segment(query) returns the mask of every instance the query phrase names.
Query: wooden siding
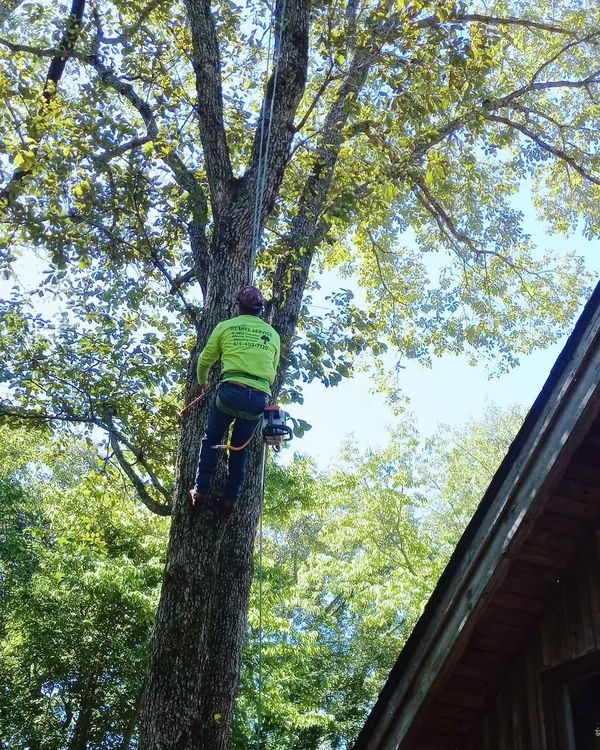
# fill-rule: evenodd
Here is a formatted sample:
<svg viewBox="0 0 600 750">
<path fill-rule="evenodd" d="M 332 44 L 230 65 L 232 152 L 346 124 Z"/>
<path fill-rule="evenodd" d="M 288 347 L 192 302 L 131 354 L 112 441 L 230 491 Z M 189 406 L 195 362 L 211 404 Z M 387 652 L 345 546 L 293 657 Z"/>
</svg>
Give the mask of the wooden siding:
<svg viewBox="0 0 600 750">
<path fill-rule="evenodd" d="M 563 688 L 564 681 L 595 667 L 600 669 L 600 544 L 596 535 L 573 569 L 561 580 L 559 589 L 535 631 L 502 680 L 502 687 L 468 745 L 469 750 L 568 750 L 568 736 L 565 731 Z"/>
<path fill-rule="evenodd" d="M 552 740 L 546 741 L 542 726 L 542 690 L 551 691 L 542 676 L 561 666 L 595 653 L 600 654 L 600 555 L 599 551 L 600 501 L 600 420 L 596 420 L 584 439 L 515 554 L 506 563 L 505 575 L 481 605 L 481 611 L 461 653 L 453 662 L 402 750 L 532 750 L 567 750 L 568 743 L 554 745 Z"/>
</svg>

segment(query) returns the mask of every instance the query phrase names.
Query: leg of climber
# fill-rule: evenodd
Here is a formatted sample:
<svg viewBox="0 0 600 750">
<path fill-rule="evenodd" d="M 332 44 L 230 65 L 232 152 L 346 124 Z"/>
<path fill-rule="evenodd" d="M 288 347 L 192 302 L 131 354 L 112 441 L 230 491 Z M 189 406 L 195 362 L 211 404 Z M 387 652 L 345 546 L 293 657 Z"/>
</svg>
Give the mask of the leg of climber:
<svg viewBox="0 0 600 750">
<path fill-rule="evenodd" d="M 222 443 L 234 416 L 223 412 L 213 403 L 208 417 L 205 434 L 202 440 L 194 485 L 190 493 L 194 507 L 199 507 L 206 502 L 220 450 L 211 447 Z"/>
<path fill-rule="evenodd" d="M 231 442 L 231 446 L 241 446 L 248 443 L 254 433 L 259 427 L 261 418 L 269 396 L 263 392 L 249 387 L 242 386 L 237 388 L 236 405 L 238 409 L 244 416 L 237 416 L 233 426 Z M 248 450 L 245 448 L 239 451 L 231 450 L 229 454 L 228 469 L 228 477 L 224 494 L 220 501 L 219 508 L 224 515 L 229 515 L 235 508 L 246 473 L 248 454 Z"/>
</svg>

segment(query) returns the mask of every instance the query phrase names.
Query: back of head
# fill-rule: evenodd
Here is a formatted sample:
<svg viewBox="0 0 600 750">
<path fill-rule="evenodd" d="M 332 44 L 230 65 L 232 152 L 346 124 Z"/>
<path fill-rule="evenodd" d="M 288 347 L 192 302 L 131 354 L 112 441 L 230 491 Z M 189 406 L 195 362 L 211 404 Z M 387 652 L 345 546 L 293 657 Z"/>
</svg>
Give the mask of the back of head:
<svg viewBox="0 0 600 750">
<path fill-rule="evenodd" d="M 247 314 L 258 315 L 264 308 L 266 301 L 259 289 L 253 286 L 244 286 L 238 293 L 236 297 L 240 310 L 240 314 Z"/>
</svg>

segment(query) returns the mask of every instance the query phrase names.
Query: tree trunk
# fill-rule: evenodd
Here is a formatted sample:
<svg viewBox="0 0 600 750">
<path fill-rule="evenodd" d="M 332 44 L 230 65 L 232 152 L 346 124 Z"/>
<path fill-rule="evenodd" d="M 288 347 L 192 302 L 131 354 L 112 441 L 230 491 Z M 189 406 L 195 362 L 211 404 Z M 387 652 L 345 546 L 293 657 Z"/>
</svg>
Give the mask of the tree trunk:
<svg viewBox="0 0 600 750">
<path fill-rule="evenodd" d="M 93 674 L 86 679 L 83 685 L 79 710 L 78 715 L 73 734 L 69 743 L 69 750 L 86 750 L 89 735 L 91 727 L 93 711 L 95 704 L 96 693 L 98 678 L 98 674 Z"/>
<path fill-rule="evenodd" d="M 252 555 L 259 513 L 259 459 L 263 445 L 256 439 L 251 448 L 248 477 L 237 511 L 226 520 L 209 508 L 192 511 L 189 495 L 193 482 L 203 426 L 214 395 L 212 388 L 210 399 L 183 417 L 178 450 L 176 495 L 173 508 L 165 574 L 151 648 L 148 680 L 140 724 L 140 749 L 226 750 L 238 683 L 252 573 Z M 223 226 L 227 228 L 213 245 L 207 284 L 207 294 L 197 342 L 188 362 L 187 387 L 189 393 L 196 380 L 195 367 L 198 353 L 216 323 L 231 315 L 236 292 L 246 281 L 248 270 L 248 252 L 251 228 L 248 216 L 252 206 L 250 201 L 239 200 Z"/>
<path fill-rule="evenodd" d="M 192 513 L 189 495 L 193 480 L 204 423 L 214 395 L 206 403 L 183 416 L 179 439 L 174 500 L 166 568 L 150 652 L 149 672 L 140 722 L 139 750 L 226 750 L 237 690 L 252 574 L 253 549 L 260 509 L 260 458 L 263 446 L 257 438 L 250 447 L 249 473 L 236 512 L 226 521 L 208 507 Z M 255 198 L 260 195 L 257 229 L 260 233 L 273 206 L 287 164 L 294 131 L 293 119 L 304 90 L 308 60 L 308 33 L 310 6 L 306 0 L 276 0 L 277 38 L 279 81 L 276 92 L 274 76 L 269 81 L 248 169 L 241 179 L 233 178 L 223 121 L 219 53 L 210 3 L 199 0 L 186 0 L 192 35 L 199 106 L 198 117 L 210 191 L 213 224 L 212 239 L 204 258 L 196 258 L 196 271 L 205 293 L 202 315 L 197 327 L 197 340 L 187 365 L 187 400 L 196 381 L 195 369 L 197 356 L 215 325 L 233 314 L 235 294 L 253 275 L 252 241 Z M 258 159 L 268 132 L 271 138 L 269 158 L 263 170 Z M 292 337 L 281 339 L 284 351 Z M 223 471 L 217 470 L 217 484 Z"/>
</svg>

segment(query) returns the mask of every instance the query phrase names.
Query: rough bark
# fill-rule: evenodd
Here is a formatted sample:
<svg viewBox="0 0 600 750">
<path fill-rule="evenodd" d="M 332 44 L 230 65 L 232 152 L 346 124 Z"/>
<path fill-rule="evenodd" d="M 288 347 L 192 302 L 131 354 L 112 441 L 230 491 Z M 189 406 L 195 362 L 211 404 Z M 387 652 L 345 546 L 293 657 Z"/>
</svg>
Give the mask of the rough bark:
<svg viewBox="0 0 600 750">
<path fill-rule="evenodd" d="M 258 459 L 261 448 L 257 440 L 251 451 L 251 466 L 238 510 L 226 521 L 209 509 L 192 512 L 188 492 L 192 485 L 203 426 L 211 400 L 184 415 L 181 426 L 176 471 L 177 479 L 166 567 L 151 647 L 149 673 L 140 722 L 140 750 L 226 750 L 238 684 L 252 572 L 252 555 L 259 513 L 259 482 Z M 205 303 L 197 329 L 198 339 L 188 363 L 187 388 L 190 398 L 194 389 L 196 356 L 216 323 L 232 315 L 235 293 L 248 279 L 257 170 L 255 158 L 240 181 L 231 177 L 220 105 L 220 85 L 215 66 L 219 51 L 214 46 L 214 29 L 208 6 L 191 0 L 187 4 L 192 26 L 199 98 L 206 104 L 198 110 L 205 158 L 215 169 L 209 178 L 213 227 L 211 238 L 195 237 L 195 250 L 201 248 L 202 258 L 196 257 L 196 272 L 203 284 Z M 286 84 L 277 89 L 274 107 L 263 106 L 263 118 L 273 113 L 272 133 L 274 160 L 270 162 L 260 221 L 265 221 L 282 179 L 291 144 L 293 119 L 304 88 L 308 53 L 308 4 L 300 0 L 288 2 L 287 23 L 280 29 L 278 41 L 281 68 L 287 70 Z"/>
<path fill-rule="evenodd" d="M 262 447 L 257 440 L 251 449 L 250 469 L 242 498 L 235 516 L 225 522 L 209 510 L 192 513 L 187 492 L 192 483 L 207 404 L 183 418 L 177 465 L 177 496 L 174 506 L 167 564 L 151 653 L 150 672 L 141 725 L 140 749 L 226 750 L 238 682 L 252 572 L 252 553 L 259 514 L 259 466 Z M 380 24 L 369 45 L 356 50 L 351 66 L 328 115 L 313 168 L 308 177 L 274 278 L 272 322 L 282 337 L 282 351 L 289 351 L 300 313 L 301 303 L 314 252 L 328 228 L 321 215 L 331 186 L 348 115 L 347 102 L 361 90 L 378 51 L 397 22 L 389 18 Z M 229 192 L 223 197 L 223 170 L 210 189 L 215 226 L 203 271 L 205 304 L 197 345 L 189 360 L 187 382 L 190 393 L 195 380 L 196 355 L 215 324 L 232 313 L 230 299 L 252 271 L 250 252 L 253 202 L 258 178 L 257 157 L 262 129 L 259 123 L 251 163 L 242 180 L 231 182 Z M 261 229 L 272 208 L 288 159 L 293 134 L 292 119 L 304 85 L 307 25 L 306 9 L 300 3 L 291 6 L 286 26 L 290 38 L 279 42 L 284 88 L 277 94 L 270 80 L 262 110 L 263 123 L 271 117 L 272 142 L 260 219 Z M 225 134 L 204 134 L 203 145 L 210 140 L 214 158 L 222 158 Z M 282 382 L 286 364 L 285 357 L 273 390 L 276 396 Z M 200 114 L 201 129 L 211 124 Z M 219 207 L 215 211 L 215 190 Z"/>
<path fill-rule="evenodd" d="M 238 681 L 249 592 L 252 576 L 252 552 L 258 517 L 259 500 L 257 472 L 251 472 L 237 513 L 226 521 L 209 509 L 192 512 L 188 492 L 193 483 L 197 453 L 209 402 L 184 416 L 181 428 L 177 466 L 177 495 L 174 503 L 165 575 L 151 649 L 149 675 L 140 727 L 140 749 L 168 748 L 225 750 L 227 743 Z M 192 391 L 195 379 L 195 363 L 198 351 L 215 324 L 231 314 L 231 301 L 246 275 L 245 246 L 249 239 L 249 232 L 237 250 L 222 253 L 222 248 L 214 248 L 207 288 L 205 312 L 200 323 L 199 341 L 188 362 L 188 388 Z M 231 232 L 223 233 L 230 243 L 238 234 Z M 237 226 L 233 220 L 228 227 Z"/>
<path fill-rule="evenodd" d="M 69 750 L 86 750 L 90 731 L 92 724 L 93 712 L 95 707 L 98 678 L 98 674 L 91 674 L 84 682 L 82 686 L 81 701 L 77 718 L 75 725 L 73 734 L 69 743 Z"/>
</svg>

